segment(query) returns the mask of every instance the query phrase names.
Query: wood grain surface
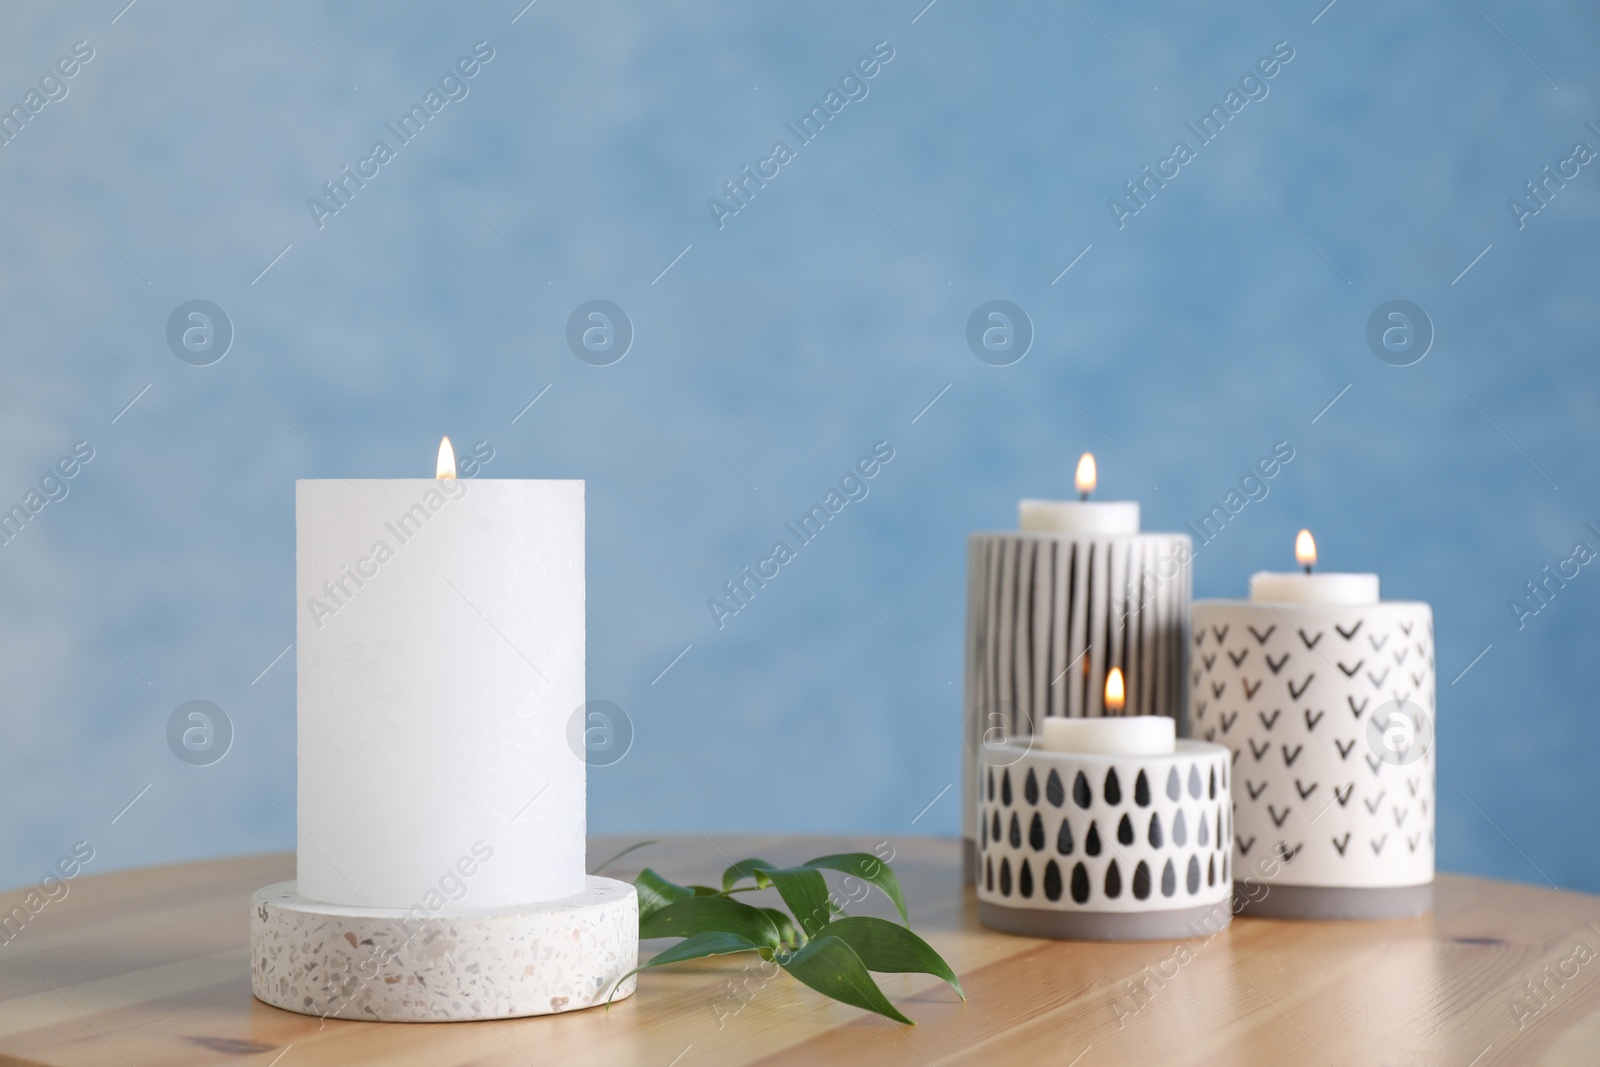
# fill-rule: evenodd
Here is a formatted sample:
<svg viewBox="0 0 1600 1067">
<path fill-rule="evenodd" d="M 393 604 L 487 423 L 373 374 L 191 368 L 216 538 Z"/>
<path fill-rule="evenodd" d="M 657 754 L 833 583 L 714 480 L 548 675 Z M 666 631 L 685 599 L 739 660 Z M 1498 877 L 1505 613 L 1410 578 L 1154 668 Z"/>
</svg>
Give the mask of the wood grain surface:
<svg viewBox="0 0 1600 1067">
<path fill-rule="evenodd" d="M 917 930 L 953 963 L 969 996 L 964 1005 L 945 984 L 924 976 L 881 976 L 881 985 L 919 1025 L 900 1026 L 823 998 L 784 975 L 769 981 L 739 958 L 645 973 L 635 996 L 610 1008 L 526 1020 L 457 1024 L 376 1024 L 307 1017 L 268 1007 L 250 997 L 246 914 L 253 889 L 294 875 L 290 855 L 254 856 L 75 878 L 66 897 L 47 904 L 0 946 L 0 1064 L 96 1067 L 227 1064 L 261 1067 L 561 1064 L 660 1067 L 763 1063 L 1162 1065 L 1302 1064 L 1472 1067 L 1600 1064 L 1600 897 L 1443 874 L 1434 917 L 1393 922 L 1337 924 L 1242 920 L 1208 941 L 1125 944 L 1056 943 L 996 934 L 977 925 L 973 895 L 959 883 L 959 844 L 951 840 L 728 836 L 667 839 L 632 854 L 604 873 L 629 879 L 646 864 L 678 880 L 712 881 L 729 862 L 752 856 L 790 863 L 833 851 L 891 849 Z M 591 860 L 610 856 L 635 838 L 592 839 Z M 0 894 L 0 916 L 23 903 L 23 890 Z M 879 898 L 857 910 L 891 916 Z"/>
</svg>

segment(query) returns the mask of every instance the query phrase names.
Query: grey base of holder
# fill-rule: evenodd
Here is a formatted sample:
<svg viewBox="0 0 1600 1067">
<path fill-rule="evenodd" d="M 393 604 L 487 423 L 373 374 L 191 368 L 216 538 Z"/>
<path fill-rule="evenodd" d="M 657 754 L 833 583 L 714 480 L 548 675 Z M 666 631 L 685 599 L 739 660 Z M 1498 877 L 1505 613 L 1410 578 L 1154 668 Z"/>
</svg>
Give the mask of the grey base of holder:
<svg viewBox="0 0 1600 1067">
<path fill-rule="evenodd" d="M 1206 938 L 1229 925 L 1232 915 L 1227 901 L 1190 908 L 1137 912 L 1083 912 L 1014 908 L 979 900 L 977 917 L 984 926 L 998 931 L 1030 937 L 1079 941 L 1139 941 Z"/>
<path fill-rule="evenodd" d="M 976 886 L 977 882 L 978 863 L 976 842 L 969 838 L 962 838 L 962 874 L 963 884 L 967 886 Z"/>
<path fill-rule="evenodd" d="M 1409 918 L 1432 913 L 1434 895 L 1432 882 L 1414 886 L 1358 888 L 1279 885 L 1268 883 L 1253 884 L 1250 888 L 1257 896 L 1263 887 L 1269 891 L 1257 901 L 1241 892 L 1242 883 L 1236 882 L 1234 906 L 1238 915 L 1253 918 L 1313 920 L 1379 920 Z"/>
</svg>

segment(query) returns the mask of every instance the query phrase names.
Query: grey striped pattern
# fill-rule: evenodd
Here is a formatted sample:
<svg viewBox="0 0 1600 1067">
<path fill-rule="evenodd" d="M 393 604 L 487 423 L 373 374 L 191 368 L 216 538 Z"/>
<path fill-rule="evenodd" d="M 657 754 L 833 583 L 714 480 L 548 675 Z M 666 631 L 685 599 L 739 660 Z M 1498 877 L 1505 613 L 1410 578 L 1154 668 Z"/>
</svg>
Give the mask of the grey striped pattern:
<svg viewBox="0 0 1600 1067">
<path fill-rule="evenodd" d="M 1112 665 L 1122 668 L 1127 688 L 1127 715 L 1166 715 L 1178 719 L 1180 737 L 1185 733 L 1192 549 L 1186 534 L 1157 534 L 1085 538 L 1055 534 L 1008 532 L 973 534 L 969 539 L 967 625 L 964 689 L 964 836 L 969 843 L 976 838 L 978 753 L 986 733 L 992 740 L 1031 732 L 1031 723 L 1042 716 L 1102 716 L 1105 678 Z"/>
</svg>

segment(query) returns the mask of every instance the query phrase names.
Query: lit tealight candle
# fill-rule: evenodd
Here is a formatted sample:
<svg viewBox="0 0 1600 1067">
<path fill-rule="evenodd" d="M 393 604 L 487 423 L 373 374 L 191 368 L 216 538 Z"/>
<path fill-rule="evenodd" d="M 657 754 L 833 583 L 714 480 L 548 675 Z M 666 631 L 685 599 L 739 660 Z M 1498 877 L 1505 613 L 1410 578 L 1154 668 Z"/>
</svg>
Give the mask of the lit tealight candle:
<svg viewBox="0 0 1600 1067">
<path fill-rule="evenodd" d="M 1376 573 L 1314 573 L 1317 555 L 1315 542 L 1309 530 L 1302 529 L 1296 538 L 1295 553 L 1304 573 L 1284 573 L 1258 572 L 1250 577 L 1250 596 L 1252 601 L 1287 604 L 1346 605 L 1355 606 L 1375 604 L 1380 600 L 1379 577 Z"/>
<path fill-rule="evenodd" d="M 1058 533 L 1085 536 L 1116 536 L 1137 534 L 1140 530 L 1140 509 L 1137 501 L 1090 501 L 1089 497 L 1097 485 L 1097 471 L 1093 454 L 1085 451 L 1078 463 L 1075 482 L 1080 498 L 1075 501 L 1024 499 L 1019 502 L 1019 528 L 1025 532 Z"/>
<path fill-rule="evenodd" d="M 1042 720 L 1040 733 L 1034 738 L 1034 748 L 1041 751 L 1118 756 L 1156 756 L 1173 754 L 1175 750 L 1175 719 L 1163 716 L 1121 716 L 1125 701 L 1125 686 L 1121 669 L 1113 666 L 1108 674 L 1105 689 L 1106 717 L 1049 717 Z"/>
</svg>

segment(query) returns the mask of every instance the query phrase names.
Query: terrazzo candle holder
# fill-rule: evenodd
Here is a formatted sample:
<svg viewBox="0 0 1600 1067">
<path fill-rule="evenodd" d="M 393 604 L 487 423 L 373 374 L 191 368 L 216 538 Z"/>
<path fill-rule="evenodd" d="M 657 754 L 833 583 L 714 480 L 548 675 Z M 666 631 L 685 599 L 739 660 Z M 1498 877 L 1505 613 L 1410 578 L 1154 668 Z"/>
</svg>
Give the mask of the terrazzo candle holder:
<svg viewBox="0 0 1600 1067">
<path fill-rule="evenodd" d="M 291 881 L 270 885 L 254 893 L 251 921 L 252 994 L 268 1004 L 299 1013 L 362 1021 L 435 1022 L 512 1018 L 570 1011 L 604 1004 L 619 981 L 637 966 L 638 906 L 633 885 L 590 875 L 580 895 L 542 903 L 427 915 L 424 910 L 341 907 L 302 898 Z M 630 976 L 616 991 L 617 1000 L 633 994 L 636 979 Z"/>
<path fill-rule="evenodd" d="M 1256 601 L 1200 601 L 1193 608 L 1192 734 L 1230 747 L 1234 767 L 1236 812 L 1233 869 L 1239 882 L 1239 915 L 1306 919 L 1378 919 L 1420 915 L 1431 910 L 1435 852 L 1435 676 L 1432 613 L 1427 603 L 1392 601 L 1350 605 L 1275 603 Z"/>
<path fill-rule="evenodd" d="M 1125 674 L 1128 715 L 1161 715 L 1180 720 L 1187 708 L 1187 662 L 1192 548 L 1188 535 L 1153 533 L 1102 535 L 1016 531 L 973 534 L 969 539 L 966 647 L 964 679 L 963 866 L 969 884 L 976 875 L 980 760 L 993 762 L 992 743 L 1034 734 L 1036 721 L 1047 716 L 1098 716 L 1104 714 L 1105 676 L 1114 665 Z"/>
<path fill-rule="evenodd" d="M 1074 940 L 1143 940 L 1210 936 L 1231 921 L 1231 815 L 1229 753 L 1222 745 L 1180 739 L 1173 755 L 1115 756 L 1039 751 L 1022 738 L 990 749 L 996 764 L 982 767 L 980 803 L 975 806 L 979 824 L 979 920 L 993 929 L 1030 936 Z"/>
</svg>

